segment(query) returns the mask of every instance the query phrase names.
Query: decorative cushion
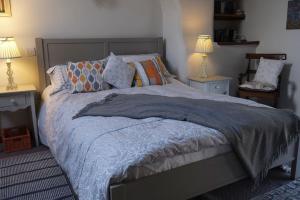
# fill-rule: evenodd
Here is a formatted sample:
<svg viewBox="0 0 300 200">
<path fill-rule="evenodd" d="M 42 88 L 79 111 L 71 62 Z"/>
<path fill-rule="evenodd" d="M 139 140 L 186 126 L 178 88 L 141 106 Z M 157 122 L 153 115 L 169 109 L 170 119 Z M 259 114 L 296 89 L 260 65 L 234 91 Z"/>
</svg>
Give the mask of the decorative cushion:
<svg viewBox="0 0 300 200">
<path fill-rule="evenodd" d="M 67 65 L 57 65 L 53 67 L 52 67 L 47 70 L 47 74 L 49 75 L 51 82 L 52 92 L 49 94 L 52 95 L 56 93 L 61 91 L 62 90 L 71 88 L 68 80 L 67 71 Z"/>
<path fill-rule="evenodd" d="M 129 63 L 140 62 L 150 60 L 156 60 L 162 69 L 161 69 L 165 77 L 170 78 L 175 78 L 176 76 L 171 74 L 167 69 L 161 58 L 161 56 L 157 53 L 152 53 L 154 54 L 149 54 L 131 55 L 123 55 L 117 56 L 122 58 L 124 62 Z"/>
<path fill-rule="evenodd" d="M 112 53 L 108 60 L 107 64 L 103 73 L 103 77 L 106 82 L 119 89 L 121 89 L 130 88 L 132 84 L 133 78 L 135 74 L 135 68 L 128 64 L 123 61 L 122 58 L 118 57 L 113 54 Z"/>
<path fill-rule="evenodd" d="M 152 85 L 164 85 L 168 83 L 166 76 L 164 74 L 168 73 L 165 67 L 165 66 L 161 60 L 160 57 L 154 57 L 153 59 L 140 62 L 134 62 L 134 65 L 136 69 L 136 73 L 134 77 L 133 86 L 140 87 Z"/>
<path fill-rule="evenodd" d="M 278 78 L 283 68 L 284 64 L 281 60 L 272 60 L 261 58 L 260 61 L 257 72 L 254 79 L 254 82 L 258 82 L 277 88 L 278 80 Z"/>
<path fill-rule="evenodd" d="M 100 61 L 86 61 L 74 63 L 70 62 L 68 64 L 68 77 L 71 84 L 71 92 L 74 93 L 79 93 L 94 92 L 109 89 L 109 85 L 103 81 L 103 79 L 102 74 L 104 69 L 104 65 L 103 61 L 99 60 Z"/>
<path fill-rule="evenodd" d="M 172 77 L 172 78 L 177 76 L 171 74 L 167 69 L 160 56 L 157 56 L 155 57 L 151 60 L 157 64 L 155 65 L 158 65 L 161 71 L 164 76 L 169 78 Z"/>
</svg>

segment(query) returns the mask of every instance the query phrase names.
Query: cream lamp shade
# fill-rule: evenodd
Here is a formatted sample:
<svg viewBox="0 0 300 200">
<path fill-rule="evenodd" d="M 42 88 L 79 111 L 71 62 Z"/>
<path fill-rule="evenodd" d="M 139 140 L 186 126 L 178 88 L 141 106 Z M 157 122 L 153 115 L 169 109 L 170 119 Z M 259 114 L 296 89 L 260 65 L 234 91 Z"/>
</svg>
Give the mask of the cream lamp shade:
<svg viewBox="0 0 300 200">
<path fill-rule="evenodd" d="M 0 38 L 0 59 L 6 59 L 7 71 L 6 73 L 8 77 L 8 81 L 7 90 L 13 90 L 17 88 L 17 86 L 15 82 L 14 82 L 12 66 L 11 65 L 11 59 L 21 57 L 21 55 L 19 51 L 16 43 L 13 37 L 8 37 L 4 38 Z"/>
<path fill-rule="evenodd" d="M 196 45 L 195 52 L 198 53 L 204 53 L 202 54 L 212 53 L 214 49 L 213 50 L 213 46 L 212 37 L 209 35 L 200 35 L 198 38 Z"/>
<path fill-rule="evenodd" d="M 19 50 L 15 41 L 13 37 L 10 37 L 6 38 L 0 38 L 0 59 L 9 59 L 21 57 Z"/>
</svg>

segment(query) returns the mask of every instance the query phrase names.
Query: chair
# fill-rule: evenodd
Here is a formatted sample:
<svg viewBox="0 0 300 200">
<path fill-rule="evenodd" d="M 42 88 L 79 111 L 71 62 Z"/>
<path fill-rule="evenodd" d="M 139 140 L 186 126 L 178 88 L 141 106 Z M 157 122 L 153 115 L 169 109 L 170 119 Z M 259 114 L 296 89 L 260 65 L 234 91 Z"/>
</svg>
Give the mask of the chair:
<svg viewBox="0 0 300 200">
<path fill-rule="evenodd" d="M 254 89 L 246 88 L 239 87 L 238 97 L 248 99 L 253 99 L 257 101 L 263 103 L 268 102 L 272 103 L 270 105 L 274 107 L 277 107 L 278 101 L 278 99 L 280 95 L 280 89 L 281 77 L 280 75 L 278 84 L 277 89 L 269 91 L 263 90 Z M 288 55 L 284 54 L 259 54 L 249 53 L 251 54 L 246 54 L 246 59 L 248 59 L 248 67 L 246 73 L 244 73 L 240 74 L 239 81 L 239 85 L 243 84 L 244 80 L 251 81 L 251 80 L 254 76 L 256 73 L 257 69 L 253 69 L 251 68 L 252 64 L 253 61 L 257 61 L 261 58 L 277 60 L 286 60 Z"/>
</svg>

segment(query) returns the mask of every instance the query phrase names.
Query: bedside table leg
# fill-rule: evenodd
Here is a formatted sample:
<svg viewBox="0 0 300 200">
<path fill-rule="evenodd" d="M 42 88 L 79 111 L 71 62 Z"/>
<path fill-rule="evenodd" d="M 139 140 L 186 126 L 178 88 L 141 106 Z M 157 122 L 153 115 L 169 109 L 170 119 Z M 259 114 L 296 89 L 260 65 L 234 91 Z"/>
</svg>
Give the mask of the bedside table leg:
<svg viewBox="0 0 300 200">
<path fill-rule="evenodd" d="M 34 133 L 35 143 L 38 148 L 39 145 L 38 129 L 37 126 L 37 119 L 35 105 L 34 93 L 31 93 L 31 110 L 32 118 Z"/>
</svg>

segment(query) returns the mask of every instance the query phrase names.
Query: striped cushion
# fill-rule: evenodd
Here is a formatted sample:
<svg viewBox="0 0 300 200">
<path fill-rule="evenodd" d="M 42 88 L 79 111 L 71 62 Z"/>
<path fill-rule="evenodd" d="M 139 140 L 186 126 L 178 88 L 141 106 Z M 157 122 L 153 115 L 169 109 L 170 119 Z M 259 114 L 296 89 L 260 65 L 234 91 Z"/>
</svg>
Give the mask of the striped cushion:
<svg viewBox="0 0 300 200">
<path fill-rule="evenodd" d="M 172 77 L 174 76 L 170 74 L 162 60 L 160 56 L 157 56 L 151 60 L 153 60 L 153 62 L 155 62 L 157 66 L 159 66 L 160 69 L 162 73 L 165 77 Z"/>
<path fill-rule="evenodd" d="M 103 81 L 102 74 L 102 73 L 104 69 L 104 65 L 103 61 L 82 61 L 84 62 L 79 62 L 75 63 L 69 62 L 68 65 L 68 75 L 71 85 L 71 89 L 72 93 L 79 93 L 94 92 L 109 89 L 109 85 Z"/>
<path fill-rule="evenodd" d="M 164 85 L 168 83 L 166 76 L 168 72 L 160 57 L 156 57 L 152 59 L 140 62 L 135 62 L 130 64 L 132 65 L 133 63 L 136 68 L 136 73 L 134 77 L 133 86 L 138 87 L 140 87 L 152 85 Z"/>
</svg>

